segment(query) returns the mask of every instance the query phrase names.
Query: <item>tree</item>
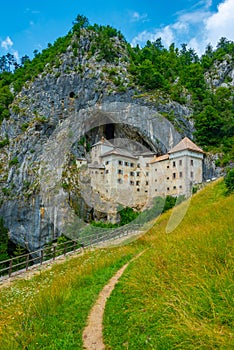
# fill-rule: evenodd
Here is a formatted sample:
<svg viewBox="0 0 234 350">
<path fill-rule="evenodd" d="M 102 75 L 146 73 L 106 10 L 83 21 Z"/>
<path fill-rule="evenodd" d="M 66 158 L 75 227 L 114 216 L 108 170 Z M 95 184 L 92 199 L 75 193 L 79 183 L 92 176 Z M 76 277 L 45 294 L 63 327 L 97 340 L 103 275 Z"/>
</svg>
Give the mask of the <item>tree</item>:
<svg viewBox="0 0 234 350">
<path fill-rule="evenodd" d="M 83 29 L 88 27 L 89 26 L 89 22 L 88 18 L 82 15 L 78 14 L 76 18 L 73 22 L 73 33 L 76 32 L 79 34 L 80 33 L 80 29 Z"/>
<path fill-rule="evenodd" d="M 9 241 L 8 235 L 8 231 L 4 224 L 3 218 L 0 218 L 0 261 L 3 261 L 8 259 L 9 258 L 8 253 L 8 239 Z"/>
<path fill-rule="evenodd" d="M 230 170 L 229 170 L 225 178 L 225 184 L 228 190 L 228 193 L 230 193 L 234 192 L 234 169 Z"/>
<path fill-rule="evenodd" d="M 199 144 L 204 146 L 207 145 L 218 145 L 222 136 L 222 129 L 223 123 L 216 109 L 213 106 L 207 105 L 201 113 L 196 116 L 195 123 L 196 132 L 195 133 L 196 138 Z"/>
</svg>

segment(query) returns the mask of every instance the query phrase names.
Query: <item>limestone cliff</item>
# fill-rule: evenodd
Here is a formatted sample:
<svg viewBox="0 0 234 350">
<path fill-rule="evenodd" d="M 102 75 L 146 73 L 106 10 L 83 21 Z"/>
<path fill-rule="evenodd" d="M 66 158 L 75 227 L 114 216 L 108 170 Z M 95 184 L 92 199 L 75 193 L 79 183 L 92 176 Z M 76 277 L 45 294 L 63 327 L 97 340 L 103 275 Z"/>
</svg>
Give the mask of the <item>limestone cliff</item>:
<svg viewBox="0 0 234 350">
<path fill-rule="evenodd" d="M 27 82 L 20 93 L 16 95 L 10 109 L 10 118 L 4 120 L 0 128 L 0 135 L 3 139 L 7 135 L 10 142 L 1 151 L 1 163 L 2 167 L 0 172 L 1 190 L 1 199 L 0 216 L 4 217 L 5 224 L 9 228 L 11 239 L 15 242 L 24 245 L 27 240 L 30 249 L 35 249 L 54 239 L 66 230 L 66 226 L 75 219 L 78 213 L 71 204 L 72 200 L 69 193 L 64 186 L 64 177 L 69 169 L 68 164 L 72 157 L 83 156 L 87 150 L 87 145 L 91 145 L 102 136 L 109 138 L 121 137 L 135 140 L 159 154 L 166 152 L 184 136 L 192 137 L 193 125 L 191 118 L 192 112 L 191 106 L 182 105 L 160 95 L 154 98 L 147 97 L 133 84 L 127 70 L 127 60 L 128 52 L 121 39 L 115 39 L 115 46 L 119 56 L 114 63 L 108 63 L 104 60 L 98 59 L 97 54 L 90 55 L 90 47 L 94 34 L 84 30 L 78 41 L 74 34 L 71 44 L 64 53 L 57 57 L 56 65 L 47 65 L 42 73 L 33 80 Z M 78 208 L 81 212 L 85 205 L 81 197 L 75 195 L 73 187 L 73 199 L 79 202 Z M 171 113 L 173 113 L 173 123 L 164 116 Z M 74 54 L 74 42 L 78 48 Z M 85 146 L 83 141 L 85 136 Z"/>
</svg>

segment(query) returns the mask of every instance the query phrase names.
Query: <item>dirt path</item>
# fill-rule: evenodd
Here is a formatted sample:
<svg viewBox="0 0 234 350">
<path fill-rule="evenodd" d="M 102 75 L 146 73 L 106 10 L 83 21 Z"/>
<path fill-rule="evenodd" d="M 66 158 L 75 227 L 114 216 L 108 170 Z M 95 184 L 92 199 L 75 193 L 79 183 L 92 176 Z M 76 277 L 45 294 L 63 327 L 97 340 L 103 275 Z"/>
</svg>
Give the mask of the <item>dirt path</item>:
<svg viewBox="0 0 234 350">
<path fill-rule="evenodd" d="M 103 342 L 102 331 L 103 327 L 102 325 L 105 306 L 107 300 L 114 288 L 119 279 L 122 275 L 130 263 L 144 253 L 143 251 L 123 266 L 110 280 L 100 293 L 98 298 L 91 311 L 88 318 L 88 323 L 83 333 L 83 343 L 84 349 L 89 350 L 104 350 L 105 346 Z"/>
</svg>

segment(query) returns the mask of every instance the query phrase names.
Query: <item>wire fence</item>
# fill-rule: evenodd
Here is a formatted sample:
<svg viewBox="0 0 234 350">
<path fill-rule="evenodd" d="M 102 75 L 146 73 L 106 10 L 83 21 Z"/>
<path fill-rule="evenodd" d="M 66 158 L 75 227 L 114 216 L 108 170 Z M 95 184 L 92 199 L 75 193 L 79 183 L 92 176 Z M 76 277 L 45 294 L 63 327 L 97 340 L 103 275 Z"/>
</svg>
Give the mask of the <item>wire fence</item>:
<svg viewBox="0 0 234 350">
<path fill-rule="evenodd" d="M 90 246 L 94 246 L 108 241 L 124 237 L 134 233 L 142 231 L 141 225 L 132 225 L 130 226 L 121 228 L 113 230 L 102 231 L 95 234 L 87 235 L 78 239 L 73 240 L 69 240 L 61 243 L 53 243 L 38 250 L 14 257 L 10 259 L 6 260 L 0 262 L 0 279 L 9 278 L 14 275 L 19 274 L 23 272 L 28 270 L 33 267 L 39 266 L 45 263 L 52 262 L 58 258 L 65 256 L 73 252 L 78 252 Z"/>
</svg>

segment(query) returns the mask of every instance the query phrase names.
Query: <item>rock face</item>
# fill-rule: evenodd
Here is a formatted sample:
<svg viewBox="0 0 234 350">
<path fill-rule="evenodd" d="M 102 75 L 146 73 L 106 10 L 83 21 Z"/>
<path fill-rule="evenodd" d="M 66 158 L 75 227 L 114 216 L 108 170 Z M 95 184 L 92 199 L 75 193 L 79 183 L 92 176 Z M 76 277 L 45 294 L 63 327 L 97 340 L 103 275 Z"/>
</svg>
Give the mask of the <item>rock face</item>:
<svg viewBox="0 0 234 350">
<path fill-rule="evenodd" d="M 114 69 L 111 65 L 107 67 L 104 61 L 96 62 L 94 58 L 89 58 L 83 53 L 74 58 L 70 47 L 60 58 L 60 67 L 49 67 L 33 82 L 27 83 L 12 104 L 10 119 L 4 121 L 1 126 L 0 133 L 3 139 L 7 134 L 10 140 L 10 145 L 5 147 L 1 155 L 1 161 L 4 166 L 0 173 L 1 189 L 2 188 L 0 213 L 10 231 L 10 237 L 16 243 L 23 245 L 27 242 L 31 250 L 36 249 L 55 238 L 65 231 L 68 224 L 74 222 L 77 216 L 70 203 L 69 195 L 62 185 L 63 173 L 71 153 L 80 156 L 85 150 L 80 141 L 84 136 L 90 145 L 103 136 L 110 138 L 120 137 L 124 138 L 135 139 L 149 148 L 159 154 L 164 153 L 181 140 L 182 136 L 192 137 L 193 127 L 189 120 L 191 110 L 172 101 L 156 101 L 150 102 L 140 96 L 138 91 L 127 86 L 129 82 L 126 70 L 126 63 L 120 60 L 115 68 L 124 82 L 125 91 L 118 91 L 118 87 L 108 78 L 108 69 Z M 175 123 L 171 123 L 164 115 L 173 111 Z M 83 48 L 89 45 L 88 39 L 84 39 Z"/>
</svg>

